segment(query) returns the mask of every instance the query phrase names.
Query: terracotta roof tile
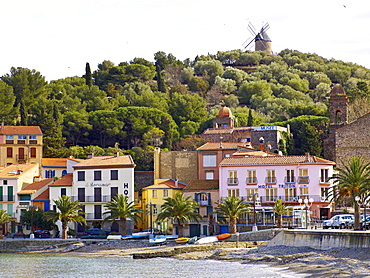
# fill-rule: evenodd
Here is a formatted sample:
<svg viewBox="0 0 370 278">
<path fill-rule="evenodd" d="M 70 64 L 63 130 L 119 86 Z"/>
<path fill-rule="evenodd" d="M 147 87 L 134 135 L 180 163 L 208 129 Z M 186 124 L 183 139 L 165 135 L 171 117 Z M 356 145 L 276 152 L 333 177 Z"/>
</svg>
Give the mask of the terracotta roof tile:
<svg viewBox="0 0 370 278">
<path fill-rule="evenodd" d="M 50 184 L 49 187 L 53 187 L 68 186 L 72 186 L 73 180 L 73 174 L 71 173 L 67 173 L 67 174 L 63 176 L 59 179 Z"/>
<path fill-rule="evenodd" d="M 38 164 L 12 164 L 0 170 L 0 178 L 5 179 L 14 179 L 18 178 L 23 174 L 29 170 L 35 167 L 38 167 Z"/>
<path fill-rule="evenodd" d="M 67 158 L 43 158 L 42 161 L 42 167 L 67 167 Z"/>
<path fill-rule="evenodd" d="M 104 167 L 135 167 L 135 165 L 130 155 L 121 155 L 119 156 L 98 156 L 91 158 L 85 160 L 73 166 L 75 168 L 83 168 Z"/>
<path fill-rule="evenodd" d="M 39 126 L 4 126 L 2 129 L 0 126 L 0 134 L 7 135 L 42 135 L 42 132 Z"/>
<path fill-rule="evenodd" d="M 335 162 L 324 159 L 309 155 L 304 155 L 300 156 L 277 156 L 255 157 L 236 157 L 226 158 L 221 161 L 220 166 L 255 165 L 269 165 L 290 164 L 327 164 L 334 165 Z"/>
<path fill-rule="evenodd" d="M 53 179 L 51 178 L 46 178 L 48 179 L 44 179 L 38 182 L 33 182 L 35 183 L 30 184 L 21 190 L 18 194 L 28 194 L 33 193 L 45 186 L 53 182 Z"/>
<path fill-rule="evenodd" d="M 34 201 L 49 200 L 50 200 L 50 191 L 48 187 L 46 190 L 33 200 Z"/>
<path fill-rule="evenodd" d="M 197 150 L 210 150 L 227 149 L 235 149 L 235 150 L 239 147 L 244 145 L 244 143 L 240 142 L 236 143 L 232 142 L 222 142 L 222 148 L 219 147 L 221 146 L 220 142 L 208 142 L 203 145 L 197 148 Z"/>
<path fill-rule="evenodd" d="M 219 188 L 219 180 L 191 180 L 187 186 L 185 187 L 184 191 L 190 191 L 209 190 L 218 190 Z"/>
<path fill-rule="evenodd" d="M 180 181 L 178 181 L 177 186 L 175 181 L 171 179 L 164 181 L 158 184 L 151 185 L 143 188 L 144 190 L 149 189 L 167 189 L 165 188 L 174 189 L 183 189 L 185 188 L 187 184 Z"/>
</svg>

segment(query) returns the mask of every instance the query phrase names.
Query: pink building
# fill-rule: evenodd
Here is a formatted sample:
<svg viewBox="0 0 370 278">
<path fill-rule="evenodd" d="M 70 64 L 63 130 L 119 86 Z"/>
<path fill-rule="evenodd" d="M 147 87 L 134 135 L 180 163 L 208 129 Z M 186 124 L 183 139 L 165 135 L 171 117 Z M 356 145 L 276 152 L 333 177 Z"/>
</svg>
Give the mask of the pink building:
<svg viewBox="0 0 370 278">
<path fill-rule="evenodd" d="M 232 157 L 223 159 L 219 166 L 219 182 L 220 198 L 228 196 L 239 196 L 257 207 L 255 209 L 261 213 L 260 220 L 264 222 L 273 222 L 273 214 L 272 210 L 275 202 L 279 197 L 291 210 L 291 221 L 294 222 L 296 218 L 302 218 L 302 212 L 307 209 L 312 218 L 323 219 L 330 217 L 330 212 L 331 204 L 327 199 L 330 190 L 331 182 L 327 179 L 333 175 L 333 170 L 334 162 L 307 154 L 299 156 L 276 156 L 254 157 Z M 305 206 L 305 199 L 308 199 L 307 206 Z"/>
</svg>

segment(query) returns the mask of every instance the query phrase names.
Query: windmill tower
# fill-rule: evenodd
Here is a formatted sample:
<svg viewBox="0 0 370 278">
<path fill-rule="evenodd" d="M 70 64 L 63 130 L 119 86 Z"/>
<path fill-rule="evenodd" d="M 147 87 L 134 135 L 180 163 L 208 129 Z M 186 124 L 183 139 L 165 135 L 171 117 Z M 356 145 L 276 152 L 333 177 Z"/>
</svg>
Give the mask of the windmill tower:
<svg viewBox="0 0 370 278">
<path fill-rule="evenodd" d="M 245 50 L 247 48 L 254 42 L 255 46 L 255 51 L 265 51 L 267 55 L 271 55 L 272 53 L 271 40 L 267 34 L 266 32 L 269 28 L 269 24 L 267 23 L 262 26 L 261 30 L 257 33 L 255 28 L 252 24 L 251 21 L 248 25 L 248 29 L 250 33 L 251 33 L 253 37 L 248 39 L 243 45 Z"/>
</svg>

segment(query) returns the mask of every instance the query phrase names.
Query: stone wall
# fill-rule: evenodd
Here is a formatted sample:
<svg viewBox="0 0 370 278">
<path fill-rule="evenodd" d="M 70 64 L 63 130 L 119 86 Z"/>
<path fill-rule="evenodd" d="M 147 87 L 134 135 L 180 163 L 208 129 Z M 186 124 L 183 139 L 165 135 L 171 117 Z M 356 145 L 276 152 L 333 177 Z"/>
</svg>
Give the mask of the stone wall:
<svg viewBox="0 0 370 278">
<path fill-rule="evenodd" d="M 154 172 L 152 171 L 135 171 L 134 174 L 134 181 L 136 186 L 137 184 L 137 188 L 135 188 L 135 191 L 141 190 L 143 188 L 154 184 Z"/>
<path fill-rule="evenodd" d="M 159 172 L 160 178 L 164 179 L 169 178 L 176 179 L 183 182 L 188 183 L 193 180 L 198 178 L 198 170 L 197 151 L 160 151 L 160 167 Z"/>
<path fill-rule="evenodd" d="M 7 239 L 5 240 L 0 240 L 0 253 L 3 252 L 25 252 L 30 251 L 45 250 L 53 248 L 55 248 L 60 245 L 69 245 L 78 242 L 78 240 L 76 239 L 65 240 L 51 239 L 41 239 L 43 240 L 37 239 Z"/>
<path fill-rule="evenodd" d="M 295 247 L 300 247 L 305 246 L 320 250 L 327 250 L 333 248 L 370 248 L 370 233 L 366 232 L 354 231 L 329 231 L 307 230 L 283 230 L 274 238 L 268 243 L 268 246 L 277 246 L 279 245 Z"/>
<path fill-rule="evenodd" d="M 268 229 L 266 230 L 265 230 L 250 232 L 239 233 L 239 236 L 232 234 L 230 238 L 227 239 L 227 241 L 233 241 L 231 242 L 239 241 L 243 242 L 252 241 L 266 241 L 270 240 L 276 236 L 281 230 L 282 229 Z"/>
</svg>

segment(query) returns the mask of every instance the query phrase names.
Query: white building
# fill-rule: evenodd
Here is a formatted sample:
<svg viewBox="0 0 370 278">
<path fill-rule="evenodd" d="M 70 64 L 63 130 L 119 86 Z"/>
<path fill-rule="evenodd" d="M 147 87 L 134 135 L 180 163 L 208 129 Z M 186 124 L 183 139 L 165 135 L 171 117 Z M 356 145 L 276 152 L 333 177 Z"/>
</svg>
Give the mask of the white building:
<svg viewBox="0 0 370 278">
<path fill-rule="evenodd" d="M 107 202 L 112 200 L 118 194 L 122 194 L 129 197 L 129 202 L 134 201 L 134 169 L 135 165 L 130 155 L 116 155 L 112 156 L 104 156 L 92 157 L 80 162 L 73 160 L 67 160 L 67 170 L 73 167 L 73 174 L 69 173 L 53 183 L 50 187 L 50 200 L 57 199 L 62 195 L 72 196 L 72 200 L 77 200 L 84 204 L 82 208 L 86 214 L 85 217 L 89 227 L 102 226 L 102 222 L 105 217 L 104 213 L 106 210 L 104 206 Z M 102 229 L 109 231 L 118 231 L 118 223 L 106 223 Z M 83 232 L 86 228 L 78 224 L 75 231 L 79 232 Z M 52 201 L 51 208 L 54 204 Z"/>
</svg>

